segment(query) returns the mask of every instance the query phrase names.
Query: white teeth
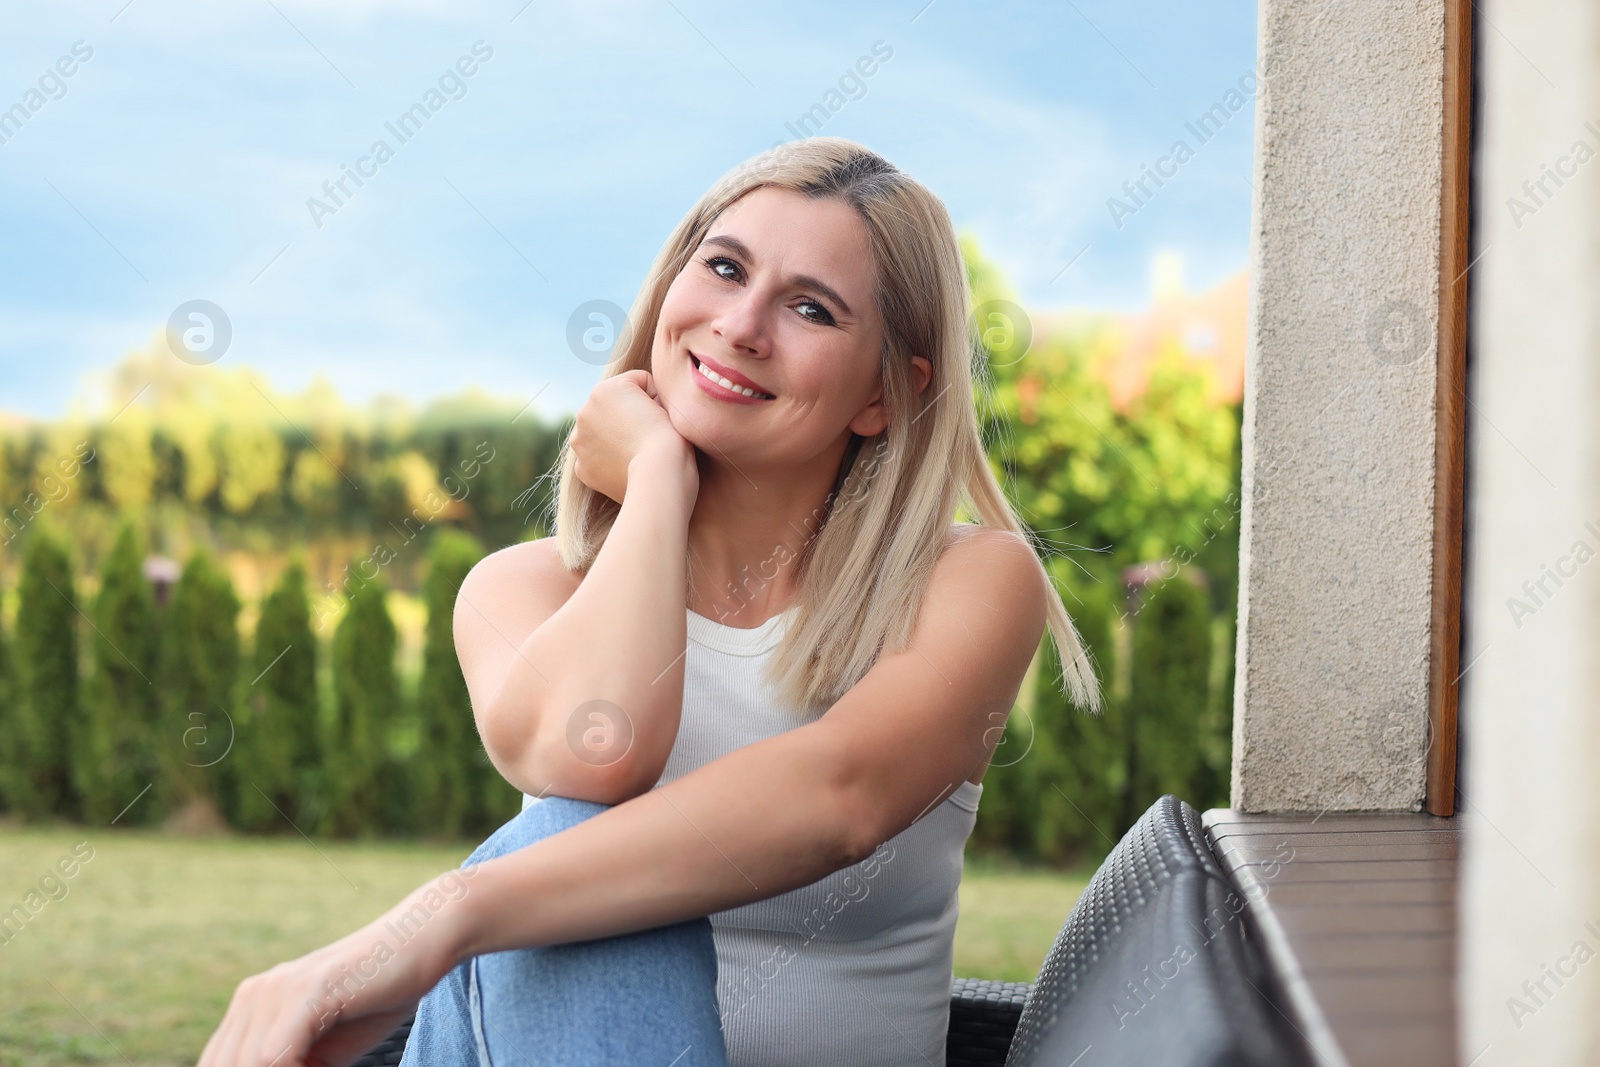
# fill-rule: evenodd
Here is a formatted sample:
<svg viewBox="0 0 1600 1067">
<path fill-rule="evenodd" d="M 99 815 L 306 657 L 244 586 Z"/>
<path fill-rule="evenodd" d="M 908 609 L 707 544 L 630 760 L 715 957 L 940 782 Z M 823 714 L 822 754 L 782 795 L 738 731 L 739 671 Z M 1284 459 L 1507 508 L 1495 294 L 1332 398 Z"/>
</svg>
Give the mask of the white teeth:
<svg viewBox="0 0 1600 1067">
<path fill-rule="evenodd" d="M 731 391 L 750 397 L 760 397 L 770 399 L 771 397 L 746 387 L 738 386 L 730 380 L 722 377 L 711 370 L 703 363 L 698 363 L 697 368 L 702 375 Z"/>
</svg>

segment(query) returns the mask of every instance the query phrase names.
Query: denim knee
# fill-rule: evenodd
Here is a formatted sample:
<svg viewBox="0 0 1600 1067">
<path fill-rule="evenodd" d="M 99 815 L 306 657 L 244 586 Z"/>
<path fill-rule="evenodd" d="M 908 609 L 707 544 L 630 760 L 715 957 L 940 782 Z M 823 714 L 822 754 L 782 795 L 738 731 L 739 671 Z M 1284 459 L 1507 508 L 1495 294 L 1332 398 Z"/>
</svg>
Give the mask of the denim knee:
<svg viewBox="0 0 1600 1067">
<path fill-rule="evenodd" d="M 727 1067 L 716 988 L 717 956 L 710 919 L 698 918 L 612 937 L 487 953 L 461 963 L 424 998 L 412 1036 L 419 1063 L 508 1063 L 528 1049 L 540 1049 L 542 1064 L 646 1063 L 692 1067 Z M 551 796 L 534 803 L 501 826 L 463 864 L 463 868 L 514 852 L 607 810 L 608 804 Z"/>
<path fill-rule="evenodd" d="M 468 866 L 509 854 L 586 820 L 612 806 L 596 802 L 557 796 L 551 796 L 536 801 L 501 826 L 475 850 L 461 866 Z"/>
</svg>

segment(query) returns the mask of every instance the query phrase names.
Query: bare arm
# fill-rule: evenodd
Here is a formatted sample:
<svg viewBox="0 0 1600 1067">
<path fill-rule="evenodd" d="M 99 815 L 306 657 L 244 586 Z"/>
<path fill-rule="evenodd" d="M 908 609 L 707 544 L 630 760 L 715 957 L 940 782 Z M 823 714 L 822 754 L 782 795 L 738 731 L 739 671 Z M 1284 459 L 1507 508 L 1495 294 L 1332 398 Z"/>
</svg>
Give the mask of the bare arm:
<svg viewBox="0 0 1600 1067">
<path fill-rule="evenodd" d="M 542 560 L 513 562 L 487 558 L 464 581 L 455 608 L 456 642 L 480 734 L 496 768 L 514 787 L 533 795 L 551 794 L 615 804 L 648 790 L 657 780 L 674 744 L 681 712 L 686 626 L 687 527 L 697 488 L 692 448 L 680 439 L 659 439 L 628 461 L 621 511 L 594 562 L 580 582 L 565 573 L 551 545 L 542 546 Z"/>
<path fill-rule="evenodd" d="M 610 936 L 712 913 L 798 888 L 865 857 L 879 844 L 906 828 L 983 765 L 997 739 L 995 708 L 1009 709 L 1044 629 L 1043 571 L 1026 543 L 1009 535 L 986 535 L 946 552 L 930 586 L 909 648 L 884 654 L 868 675 L 818 721 L 739 749 L 669 783 L 527 848 L 480 865 L 456 914 L 456 958 L 506 949 Z"/>
<path fill-rule="evenodd" d="M 945 552 L 924 599 L 909 648 L 883 653 L 870 672 L 818 721 L 737 750 L 684 776 L 507 856 L 433 878 L 379 918 L 339 941 L 242 981 L 201 1059 L 201 1067 L 347 1062 L 387 1034 L 458 961 L 485 952 L 609 936 L 705 915 L 806 885 L 869 854 L 870 850 L 907 827 L 984 764 L 996 738 L 994 710 L 1010 707 L 1044 628 L 1044 573 L 1025 542 L 1005 534 L 971 538 Z M 415 922 L 416 913 L 433 917 L 397 943 L 396 927 Z"/>
</svg>

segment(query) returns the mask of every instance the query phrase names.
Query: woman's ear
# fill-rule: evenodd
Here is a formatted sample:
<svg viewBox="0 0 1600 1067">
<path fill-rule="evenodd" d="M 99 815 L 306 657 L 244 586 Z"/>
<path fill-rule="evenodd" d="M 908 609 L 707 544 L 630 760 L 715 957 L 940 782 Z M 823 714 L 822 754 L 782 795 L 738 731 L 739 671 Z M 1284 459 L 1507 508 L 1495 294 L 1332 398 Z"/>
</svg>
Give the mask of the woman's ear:
<svg viewBox="0 0 1600 1067">
<path fill-rule="evenodd" d="M 852 432 L 864 438 L 873 437 L 882 432 L 888 423 L 888 413 L 880 387 L 873 400 L 857 414 L 847 426 Z"/>
<path fill-rule="evenodd" d="M 883 399 L 882 383 L 867 406 L 862 409 L 849 425 L 851 431 L 863 437 L 872 437 L 882 432 L 889 422 L 888 411 Z M 912 367 L 915 390 L 919 396 L 924 392 L 932 377 L 932 362 L 921 356 L 912 356 Z"/>
<path fill-rule="evenodd" d="M 921 356 L 912 356 L 912 362 L 913 372 L 916 382 L 915 388 L 918 396 L 925 390 L 932 378 L 932 368 L 931 361 Z"/>
</svg>

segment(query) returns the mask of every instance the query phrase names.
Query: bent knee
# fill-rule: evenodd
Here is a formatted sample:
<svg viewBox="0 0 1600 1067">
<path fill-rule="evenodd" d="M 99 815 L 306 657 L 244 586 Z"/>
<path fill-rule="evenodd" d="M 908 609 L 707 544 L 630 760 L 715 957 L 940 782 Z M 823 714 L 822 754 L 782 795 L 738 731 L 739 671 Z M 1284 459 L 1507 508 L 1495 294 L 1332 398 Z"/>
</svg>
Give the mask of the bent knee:
<svg viewBox="0 0 1600 1067">
<path fill-rule="evenodd" d="M 463 866 L 478 863 L 513 852 L 587 820 L 610 807 L 601 803 L 558 796 L 550 796 L 534 802 L 500 827 L 468 857 Z"/>
</svg>

